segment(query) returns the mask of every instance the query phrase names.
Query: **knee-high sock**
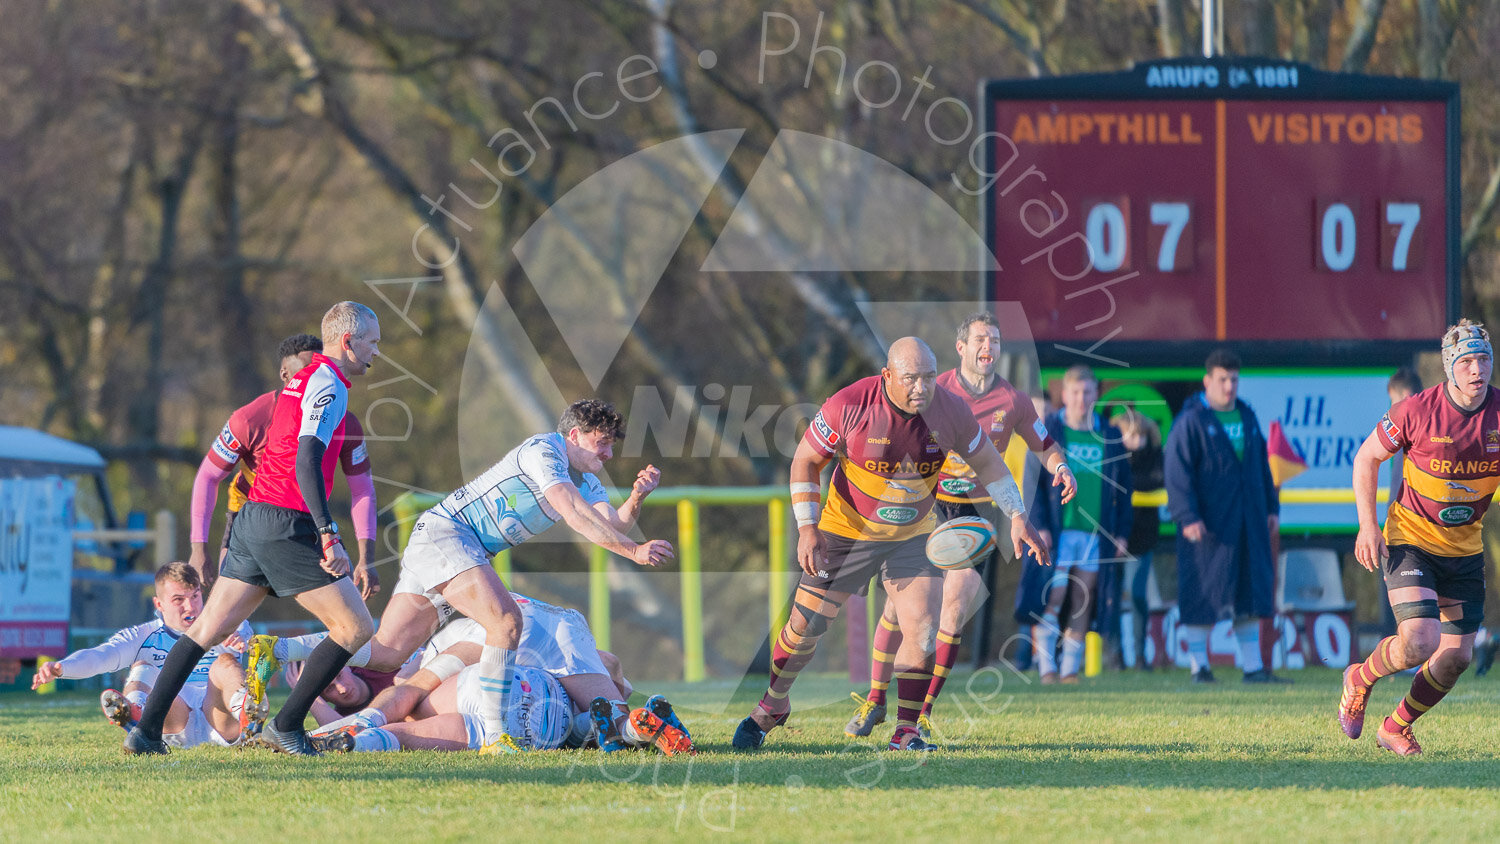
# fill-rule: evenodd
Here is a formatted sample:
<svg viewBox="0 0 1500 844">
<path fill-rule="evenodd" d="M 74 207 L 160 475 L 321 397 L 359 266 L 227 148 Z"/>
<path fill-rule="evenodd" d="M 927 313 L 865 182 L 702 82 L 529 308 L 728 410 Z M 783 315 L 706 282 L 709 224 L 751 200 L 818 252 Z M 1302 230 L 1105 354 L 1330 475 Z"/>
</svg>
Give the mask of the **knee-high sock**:
<svg viewBox="0 0 1500 844">
<path fill-rule="evenodd" d="M 487 739 L 492 740 L 507 732 L 505 723 L 510 701 L 514 672 L 515 650 L 485 644 L 478 666 L 481 713 Z"/>
<path fill-rule="evenodd" d="M 921 713 L 924 699 L 932 681 L 932 670 L 919 666 L 909 668 L 899 669 L 894 673 L 897 697 L 896 724 L 897 728 L 907 725 L 915 726 Z"/>
<path fill-rule="evenodd" d="M 956 661 L 962 634 L 939 630 L 938 634 L 932 676 L 921 711 L 921 715 L 930 715 L 935 700 L 940 693 Z"/>
<path fill-rule="evenodd" d="M 1372 686 L 1380 678 L 1404 670 L 1405 666 L 1400 661 L 1399 641 L 1397 636 L 1388 636 L 1380 641 L 1373 650 L 1371 654 L 1352 674 L 1353 679 L 1366 686 Z"/>
<path fill-rule="evenodd" d="M 1063 638 L 1062 645 L 1062 658 L 1059 672 L 1062 677 L 1077 677 L 1082 663 L 1084 648 L 1084 639 L 1068 635 Z"/>
<path fill-rule="evenodd" d="M 276 730 L 287 731 L 301 729 L 312 704 L 325 688 L 332 682 L 347 663 L 351 654 L 330 637 L 319 644 L 305 662 L 304 669 L 293 688 L 286 702 L 273 721 Z"/>
<path fill-rule="evenodd" d="M 273 654 L 279 662 L 306 661 L 319 644 L 329 636 L 327 632 L 299 636 L 279 638 L 273 646 Z M 350 657 L 347 665 L 354 667 L 368 667 L 371 653 L 371 643 L 367 642 Z"/>
<path fill-rule="evenodd" d="M 148 739 L 160 741 L 164 722 L 174 701 L 194 669 L 207 651 L 189 636 L 181 635 L 170 651 L 142 710 L 138 727 Z"/>
<path fill-rule="evenodd" d="M 1240 667 L 1246 673 L 1251 673 L 1262 670 L 1265 666 L 1262 656 L 1260 644 L 1260 637 L 1261 627 L 1259 618 L 1236 623 L 1234 629 L 1240 653 Z"/>
<path fill-rule="evenodd" d="M 813 657 L 819 637 L 794 632 L 789 622 L 778 635 L 772 649 L 769 688 L 758 705 L 768 713 L 779 715 L 789 710 L 788 697 L 789 691 L 797 676 Z"/>
<path fill-rule="evenodd" d="M 1036 664 L 1041 675 L 1057 674 L 1056 652 L 1060 630 L 1057 616 L 1053 614 L 1046 614 L 1041 622 L 1033 626 L 1032 636 L 1035 646 Z"/>
<path fill-rule="evenodd" d="M 398 738 L 393 734 L 382 728 L 370 728 L 357 733 L 354 737 L 354 752 L 390 752 L 402 750 Z"/>
<path fill-rule="evenodd" d="M 1424 663 L 1413 679 L 1409 692 L 1387 719 L 1384 726 L 1389 733 L 1409 725 L 1439 702 L 1453 688 L 1438 683 L 1430 672 L 1430 660 Z"/>
<path fill-rule="evenodd" d="M 884 705 L 894 669 L 895 655 L 903 640 L 903 636 L 899 626 L 882 615 L 877 626 L 873 639 L 871 675 L 871 683 L 868 700 Z"/>
<path fill-rule="evenodd" d="M 1211 627 L 1200 625 L 1184 625 L 1182 634 L 1185 639 L 1190 659 L 1190 670 L 1194 672 L 1209 668 L 1208 643 Z"/>
<path fill-rule="evenodd" d="M 772 647 L 770 685 L 758 705 L 765 712 L 776 715 L 789 711 L 788 693 L 798 674 L 811 661 L 821 634 L 797 633 L 792 626 L 795 620 L 802 619 L 804 632 L 816 624 L 817 628 L 826 629 L 826 623 L 837 615 L 840 605 L 829 600 L 823 595 L 799 587 L 792 611 L 795 618 L 784 626 Z"/>
</svg>

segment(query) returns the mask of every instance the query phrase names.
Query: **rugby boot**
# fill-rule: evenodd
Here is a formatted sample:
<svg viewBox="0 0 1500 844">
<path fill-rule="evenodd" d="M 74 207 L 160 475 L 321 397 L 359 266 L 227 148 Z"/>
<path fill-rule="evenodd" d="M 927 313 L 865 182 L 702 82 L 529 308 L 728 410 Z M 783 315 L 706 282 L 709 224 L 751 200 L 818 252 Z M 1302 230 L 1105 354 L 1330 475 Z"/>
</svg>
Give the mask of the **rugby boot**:
<svg viewBox="0 0 1500 844">
<path fill-rule="evenodd" d="M 869 736 L 875 726 L 885 721 L 887 709 L 885 703 L 876 703 L 851 691 L 850 696 L 860 705 L 845 727 L 845 735 L 851 737 L 864 737 Z"/>
<path fill-rule="evenodd" d="M 1289 685 L 1294 682 L 1290 679 L 1278 676 L 1272 673 L 1269 668 L 1263 668 L 1257 671 L 1245 673 L 1242 682 L 1246 684 L 1278 684 Z"/>
<path fill-rule="evenodd" d="M 601 696 L 594 699 L 590 707 L 590 715 L 594 723 L 597 742 L 601 751 L 608 752 L 629 749 L 632 745 L 621 735 L 614 721 L 614 707 L 611 701 Z"/>
<path fill-rule="evenodd" d="M 647 701 L 644 708 L 661 718 L 663 722 L 682 732 L 691 742 L 692 738 L 689 731 L 677 715 L 671 705 L 663 695 L 652 695 Z"/>
<path fill-rule="evenodd" d="M 1377 730 L 1376 740 L 1379 747 L 1390 751 L 1400 756 L 1412 756 L 1422 754 L 1422 749 L 1415 739 L 1411 725 L 1406 725 L 1393 732 L 1387 730 L 1384 722 Z"/>
<path fill-rule="evenodd" d="M 481 747 L 479 751 L 480 755 L 487 755 L 516 754 L 523 751 L 509 734 L 502 733 L 497 739 Z"/>
<path fill-rule="evenodd" d="M 1346 736 L 1352 740 L 1361 737 L 1368 695 L 1371 688 L 1351 680 L 1351 675 L 1359 669 L 1358 664 L 1347 667 L 1343 675 L 1342 693 L 1339 705 L 1338 716 L 1339 725 Z"/>
<path fill-rule="evenodd" d="M 280 637 L 261 634 L 253 636 L 247 649 L 248 659 L 246 674 L 246 688 L 249 695 L 249 702 L 257 707 L 265 703 L 267 699 L 267 688 L 270 681 L 280 667 L 279 661 L 274 654 L 274 646 Z"/>
<path fill-rule="evenodd" d="M 630 725 L 646 744 L 653 745 L 664 754 L 670 756 L 681 754 L 692 755 L 696 753 L 691 738 L 683 731 L 670 725 L 650 710 L 643 707 L 630 712 Z"/>
<path fill-rule="evenodd" d="M 102 711 L 107 720 L 128 732 L 136 725 L 140 717 L 140 708 L 125 698 L 121 693 L 114 689 L 107 689 L 101 694 L 100 701 Z"/>
<path fill-rule="evenodd" d="M 738 726 L 733 736 L 732 743 L 733 748 L 737 750 L 752 750 L 759 749 L 763 744 L 768 730 L 762 729 L 755 721 L 753 717 L 747 716 Z M 772 729 L 785 724 L 790 714 L 790 710 L 774 716 Z"/>
<path fill-rule="evenodd" d="M 903 725 L 896 729 L 886 749 L 896 751 L 910 751 L 927 752 L 936 751 L 937 747 L 929 743 L 920 736 L 918 727 L 911 725 Z"/>
<path fill-rule="evenodd" d="M 318 756 L 322 753 L 316 748 L 305 730 L 301 728 L 285 731 L 277 730 L 273 722 L 267 722 L 259 733 L 260 743 L 269 747 L 274 751 L 291 755 L 310 756 Z"/>
<path fill-rule="evenodd" d="M 147 738 L 138 727 L 134 727 L 127 732 L 122 748 L 126 755 L 166 755 L 169 751 L 165 742 L 160 739 L 152 740 Z"/>
<path fill-rule="evenodd" d="M 917 723 L 918 736 L 925 742 L 930 742 L 933 730 L 933 725 L 929 715 L 924 713 L 919 715 Z"/>
<path fill-rule="evenodd" d="M 355 734 L 361 730 L 352 724 L 323 734 L 309 735 L 309 740 L 313 748 L 324 753 L 347 753 L 354 751 L 355 741 Z"/>
</svg>

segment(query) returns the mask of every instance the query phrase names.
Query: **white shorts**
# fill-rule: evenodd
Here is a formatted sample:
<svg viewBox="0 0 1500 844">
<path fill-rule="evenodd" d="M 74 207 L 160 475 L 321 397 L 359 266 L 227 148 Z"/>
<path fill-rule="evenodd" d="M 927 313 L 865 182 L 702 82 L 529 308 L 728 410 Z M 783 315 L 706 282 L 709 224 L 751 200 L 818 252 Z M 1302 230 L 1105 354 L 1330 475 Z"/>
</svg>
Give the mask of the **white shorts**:
<svg viewBox="0 0 1500 844">
<path fill-rule="evenodd" d="M 581 674 L 598 674 L 608 676 L 609 672 L 600 659 L 596 642 L 584 616 L 577 610 L 559 607 L 521 595 L 513 595 L 523 614 L 523 626 L 515 664 L 539 669 L 557 678 Z M 460 617 L 439 629 L 430 640 L 422 655 L 421 665 L 425 667 L 436 656 L 454 644 L 466 641 L 483 645 L 485 637 L 483 628 L 474 620 Z"/>
<path fill-rule="evenodd" d="M 473 568 L 492 565 L 492 557 L 471 530 L 443 517 L 429 512 L 418 519 L 402 556 L 400 571 L 394 594 L 410 593 L 424 596 L 438 612 L 440 625 L 455 612 L 437 589 L 459 574 Z"/>
<path fill-rule="evenodd" d="M 171 748 L 184 749 L 207 743 L 228 747 L 234 746 L 235 742 L 228 741 L 213 728 L 203 710 L 208 685 L 205 681 L 185 684 L 178 696 L 187 706 L 189 710 L 188 723 L 182 732 L 164 734 L 163 739 Z"/>
<path fill-rule="evenodd" d="M 514 673 L 510 706 L 505 719 L 506 731 L 522 750 L 546 750 L 560 747 L 572 726 L 574 712 L 572 702 L 558 681 L 545 672 L 531 667 L 517 666 Z M 481 714 L 483 710 L 483 696 L 480 687 L 478 666 L 468 666 L 457 677 L 456 708 L 464 719 L 470 749 L 478 750 L 498 737 L 487 734 Z"/>
<path fill-rule="evenodd" d="M 1100 556 L 1100 535 L 1092 532 L 1065 529 L 1061 531 L 1056 554 L 1054 558 L 1055 565 L 1060 569 L 1069 568 L 1082 572 L 1098 572 Z"/>
</svg>

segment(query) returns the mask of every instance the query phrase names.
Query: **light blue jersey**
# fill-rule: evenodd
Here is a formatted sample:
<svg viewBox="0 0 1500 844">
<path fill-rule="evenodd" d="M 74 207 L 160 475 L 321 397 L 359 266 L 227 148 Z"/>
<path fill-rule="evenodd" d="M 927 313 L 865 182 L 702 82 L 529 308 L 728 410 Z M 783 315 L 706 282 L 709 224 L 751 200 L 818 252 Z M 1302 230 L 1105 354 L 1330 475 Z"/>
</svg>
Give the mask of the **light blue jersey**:
<svg viewBox="0 0 1500 844">
<path fill-rule="evenodd" d="M 609 497 L 596 475 L 573 471 L 569 467 L 564 436 L 555 432 L 532 436 L 479 476 L 452 493 L 424 516 L 424 520 L 437 515 L 468 528 L 491 555 L 520 544 L 551 527 L 560 520 L 560 516 L 545 499 L 544 490 L 566 482 L 576 486 L 585 502 L 591 505 L 607 502 Z"/>
</svg>

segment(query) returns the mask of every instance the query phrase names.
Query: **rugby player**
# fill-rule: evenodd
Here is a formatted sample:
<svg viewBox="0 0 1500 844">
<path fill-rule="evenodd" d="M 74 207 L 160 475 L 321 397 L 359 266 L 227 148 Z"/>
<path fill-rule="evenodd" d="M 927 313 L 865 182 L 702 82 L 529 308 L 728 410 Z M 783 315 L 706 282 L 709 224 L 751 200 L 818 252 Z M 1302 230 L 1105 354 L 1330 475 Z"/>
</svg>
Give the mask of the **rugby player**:
<svg viewBox="0 0 1500 844">
<path fill-rule="evenodd" d="M 669 755 L 693 751 L 690 736 L 663 696 L 652 696 L 642 708 L 630 711 L 624 702 L 632 691 L 613 655 L 599 650 L 583 614 L 512 592 L 525 620 L 514 665 L 520 694 L 511 694 L 506 713 L 507 733 L 520 749 L 550 749 L 561 746 L 571 730 L 571 746 L 579 746 L 591 736 L 606 750 L 654 745 Z M 316 731 L 331 736 L 343 730 L 353 735 L 391 725 L 390 737 L 373 732 L 346 749 L 481 749 L 493 740 L 486 735 L 476 661 L 487 635 L 473 619 L 460 618 L 445 625 L 427 642 L 418 671 L 407 681 L 379 694 L 368 708 Z M 422 726 L 403 723 L 409 716 Z"/>
<path fill-rule="evenodd" d="M 314 354 L 310 365 L 298 372 L 277 397 L 263 459 L 247 503 L 237 516 L 219 581 L 200 616 L 170 651 L 137 725 L 127 734 L 124 749 L 130 754 L 167 752 L 160 735 L 168 706 L 205 650 L 202 642 L 217 642 L 247 617 L 269 595 L 292 597 L 323 622 L 331 634 L 308 657 L 306 669 L 275 719 L 261 729 L 261 738 L 278 750 L 297 755 L 317 755 L 302 726 L 313 700 L 373 633 L 373 620 L 348 576 L 350 565 L 338 528 L 328 513 L 328 494 L 344 435 L 350 377 L 364 374 L 378 351 L 380 332 L 377 317 L 366 305 L 343 301 L 326 312 L 321 325 L 326 354 Z M 264 702 L 264 685 L 248 677 L 252 701 Z"/>
<path fill-rule="evenodd" d="M 956 349 L 961 360 L 958 367 L 940 374 L 936 384 L 963 399 L 999 454 L 1005 454 L 1013 433 L 1018 434 L 1031 450 L 1038 453 L 1066 502 L 1073 497 L 1077 483 L 1058 444 L 1050 437 L 1031 400 L 994 371 L 1001 340 L 997 319 L 989 312 L 976 312 L 966 317 L 957 328 Z M 992 564 L 995 554 L 974 568 L 944 572 L 942 602 L 932 679 L 918 718 L 919 732 L 925 741 L 931 736 L 931 710 L 958 656 L 963 624 L 969 619 L 986 577 L 985 567 Z M 870 688 L 866 697 L 851 693 L 859 706 L 844 730 L 851 737 L 865 736 L 886 719 L 887 693 L 902 636 L 893 601 L 887 598 L 874 636 Z M 963 516 L 982 516 L 998 524 L 992 499 L 977 481 L 975 473 L 956 452 L 950 451 L 938 477 L 935 509 L 939 523 Z"/>
<path fill-rule="evenodd" d="M 1337 718 L 1343 731 L 1352 740 L 1361 735 L 1369 693 L 1378 678 L 1420 665 L 1406 696 L 1376 730 L 1377 745 L 1405 757 L 1423 752 L 1413 733 L 1413 722 L 1445 697 L 1471 662 L 1475 637 L 1483 621 L 1485 567 L 1480 523 L 1500 482 L 1500 397 L 1489 383 L 1494 365 L 1490 337 L 1481 325 L 1462 319 L 1446 331 L 1441 342 L 1445 381 L 1393 405 L 1354 456 L 1353 482 L 1359 523 L 1355 559 L 1370 572 L 1381 564 L 1388 597 L 1398 623 L 1396 635 L 1384 638 L 1363 663 L 1346 668 Z M 1379 464 L 1404 449 L 1400 495 L 1390 501 L 1383 535 L 1375 517 Z"/>
<path fill-rule="evenodd" d="M 134 724 L 170 649 L 203 609 L 202 583 L 197 571 L 184 562 L 171 562 L 156 571 L 153 604 L 160 616 L 149 622 L 120 630 L 99 646 L 71 653 L 64 659 L 39 666 L 31 688 L 60 679 L 82 679 L 129 668 L 123 694 L 111 688 L 100 696 L 106 718 L 128 730 Z M 241 623 L 237 630 L 202 656 L 174 701 L 164 723 L 163 739 L 172 747 L 186 748 L 207 742 L 225 746 L 237 745 L 245 734 L 242 728 L 252 720 L 239 657 L 252 633 L 248 623 Z"/>
<path fill-rule="evenodd" d="M 613 442 L 623 434 L 623 419 L 613 406 L 599 400 L 579 400 L 564 410 L 556 432 L 533 435 L 489 469 L 419 517 L 402 557 L 400 576 L 375 638 L 349 664 L 389 671 L 399 666 L 455 612 L 477 621 L 487 634 L 478 664 L 486 734 L 494 738 L 484 749 L 487 754 L 517 750 L 506 736 L 502 713 L 507 711 L 512 669 L 523 626 L 521 610 L 490 564 L 494 556 L 563 521 L 592 543 L 646 566 L 660 566 L 674 555 L 670 543 L 659 539 L 637 544 L 626 535 L 636 521 L 643 501 L 659 484 L 660 470 L 650 465 L 638 473 L 628 499 L 618 508 L 610 507 L 606 491 L 596 475 L 613 455 Z M 252 643 L 249 669 L 253 684 L 269 678 L 281 661 L 305 658 L 298 642 L 258 636 Z"/>
<path fill-rule="evenodd" d="M 933 491 L 947 452 L 956 450 L 1009 519 L 1013 547 L 1030 546 L 1043 563 L 1051 558 L 1027 520 L 1020 492 L 998 452 L 962 399 L 937 385 L 936 360 L 930 348 L 917 337 L 905 337 L 892 344 L 882 374 L 860 380 L 834 394 L 816 414 L 794 456 L 790 473 L 791 498 L 798 529 L 798 559 L 802 572 L 789 620 L 773 644 L 770 686 L 762 699 L 738 727 L 732 742 L 736 749 L 758 749 L 768 731 L 785 722 L 790 712 L 789 689 L 847 598 L 866 590 L 872 574 L 879 572 L 905 635 L 896 655 L 897 725 L 889 745 L 892 750 L 929 750 L 933 747 L 920 737 L 916 719 L 931 684 L 934 649 L 943 592 L 941 572 L 926 559 L 925 540 L 936 524 Z M 820 470 L 837 458 L 826 509 L 820 505 Z"/>
<path fill-rule="evenodd" d="M 265 447 L 278 390 L 268 392 L 233 412 L 201 463 L 192 488 L 189 563 L 202 575 L 206 589 L 211 589 L 228 544 L 234 518 L 247 499 Z M 351 493 L 351 508 L 359 554 L 352 578 L 364 599 L 379 590 L 379 575 L 369 566 L 373 553 L 377 508 L 371 469 L 359 419 L 351 413 L 346 420 L 346 435 L 340 453 L 340 462 Z M 323 351 L 322 339 L 311 335 L 299 334 L 285 338 L 278 347 L 279 373 L 282 386 L 310 363 L 312 354 Z M 220 484 L 231 475 L 226 520 L 219 556 L 210 560 L 207 551 L 207 538 Z"/>
</svg>

